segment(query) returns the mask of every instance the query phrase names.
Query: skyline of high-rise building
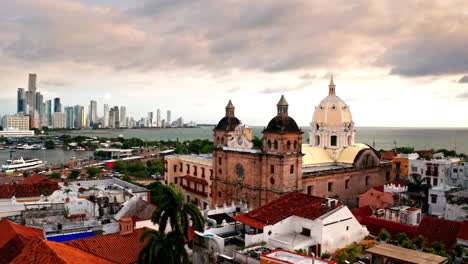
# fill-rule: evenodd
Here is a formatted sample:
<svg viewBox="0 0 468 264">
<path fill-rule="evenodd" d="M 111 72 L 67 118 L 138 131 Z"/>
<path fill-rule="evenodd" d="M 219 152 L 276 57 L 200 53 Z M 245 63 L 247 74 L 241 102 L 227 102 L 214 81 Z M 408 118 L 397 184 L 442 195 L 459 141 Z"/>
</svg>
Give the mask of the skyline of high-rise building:
<svg viewBox="0 0 468 264">
<path fill-rule="evenodd" d="M 166 124 L 171 124 L 171 110 L 167 110 L 167 113 Z"/>
<path fill-rule="evenodd" d="M 161 113 L 160 109 L 157 109 L 156 120 L 156 124 L 159 128 L 161 125 Z"/>
<path fill-rule="evenodd" d="M 64 112 L 65 110 L 66 118 L 66 128 L 70 129 L 75 128 L 75 118 L 74 111 L 73 107 L 69 106 L 67 107 L 65 107 Z"/>
<path fill-rule="evenodd" d="M 97 111 L 97 101 L 93 100 L 90 101 L 89 110 L 89 119 L 92 126 L 98 122 Z"/>
<path fill-rule="evenodd" d="M 104 109 L 103 118 L 103 124 L 102 124 L 104 128 L 108 128 L 109 126 L 109 113 L 110 109 L 108 104 L 104 104 L 103 109 L 104 107 L 103 111 Z"/>
<path fill-rule="evenodd" d="M 54 98 L 54 111 L 52 112 L 62 112 L 62 107 L 60 98 L 56 97 L 58 98 Z"/>
<path fill-rule="evenodd" d="M 37 111 L 39 115 L 43 112 L 43 96 L 40 92 L 36 92 L 36 106 L 35 110 Z"/>
<path fill-rule="evenodd" d="M 32 110 L 34 113 L 34 109 L 36 109 L 36 94 L 37 88 L 36 84 L 37 80 L 37 75 L 35 74 L 30 73 L 28 79 L 28 89 L 29 95 L 27 104 L 29 105 L 29 109 L 30 113 Z"/>
<path fill-rule="evenodd" d="M 126 112 L 126 108 L 125 106 L 121 106 L 120 109 L 120 127 L 127 127 L 127 122 L 126 117 L 127 119 Z"/>
<path fill-rule="evenodd" d="M 17 113 L 20 113 L 25 111 L 24 106 L 25 108 L 25 92 L 24 88 L 18 88 L 17 95 Z"/>
</svg>

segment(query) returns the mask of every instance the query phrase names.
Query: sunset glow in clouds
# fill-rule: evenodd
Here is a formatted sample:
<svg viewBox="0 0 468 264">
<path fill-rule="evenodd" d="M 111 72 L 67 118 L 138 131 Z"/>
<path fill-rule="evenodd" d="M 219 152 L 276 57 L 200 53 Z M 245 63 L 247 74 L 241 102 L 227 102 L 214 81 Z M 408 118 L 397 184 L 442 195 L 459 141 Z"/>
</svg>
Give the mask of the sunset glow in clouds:
<svg viewBox="0 0 468 264">
<path fill-rule="evenodd" d="M 247 125 L 264 125 L 275 113 L 275 105 L 283 92 L 290 105 L 290 113 L 300 125 L 306 125 L 311 121 L 314 108 L 327 93 L 329 75 L 334 73 L 337 94 L 349 104 L 357 126 L 468 126 L 468 0 L 414 1 L 282 0 L 236 1 L 206 0 L 119 1 L 107 0 L 68 1 L 62 0 L 2 0 L 0 6 L 0 113 L 9 114 L 15 111 L 16 88 L 27 87 L 27 74 L 38 73 L 38 89 L 48 98 L 61 97 L 64 105 L 87 105 L 91 99 L 98 100 L 100 112 L 103 103 L 127 106 L 129 114 L 138 118 L 158 108 L 172 110 L 175 115 L 202 123 L 215 123 L 224 113 L 224 107 L 230 98 L 236 107 L 236 115 Z"/>
</svg>

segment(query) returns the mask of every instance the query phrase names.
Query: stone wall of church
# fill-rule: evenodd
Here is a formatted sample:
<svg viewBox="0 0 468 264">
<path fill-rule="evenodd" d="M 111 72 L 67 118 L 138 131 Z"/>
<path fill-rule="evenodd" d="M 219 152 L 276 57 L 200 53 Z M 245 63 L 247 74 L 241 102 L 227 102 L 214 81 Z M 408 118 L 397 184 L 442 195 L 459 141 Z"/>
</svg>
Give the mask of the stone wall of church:
<svg viewBox="0 0 468 264">
<path fill-rule="evenodd" d="M 354 208 L 358 206 L 358 195 L 364 193 L 370 188 L 385 184 L 390 182 L 391 164 L 383 164 L 376 167 L 360 169 L 351 169 L 334 172 L 332 171 L 317 173 L 319 172 L 309 173 L 304 171 L 303 180 L 303 193 L 325 198 L 329 197 L 336 198 L 342 201 L 351 208 Z"/>
</svg>

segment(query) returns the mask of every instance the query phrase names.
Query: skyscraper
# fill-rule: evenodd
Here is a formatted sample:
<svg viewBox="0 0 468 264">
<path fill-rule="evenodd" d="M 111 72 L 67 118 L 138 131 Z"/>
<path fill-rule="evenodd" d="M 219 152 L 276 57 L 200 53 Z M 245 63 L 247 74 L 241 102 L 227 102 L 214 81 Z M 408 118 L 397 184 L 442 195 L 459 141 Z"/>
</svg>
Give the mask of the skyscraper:
<svg viewBox="0 0 468 264">
<path fill-rule="evenodd" d="M 62 112 L 62 108 L 60 100 L 60 98 L 55 98 L 54 101 L 54 112 Z"/>
<path fill-rule="evenodd" d="M 66 116 L 66 127 L 69 129 L 71 129 L 75 127 L 75 118 L 74 111 L 73 107 L 65 107 L 64 112 L 65 110 Z"/>
<path fill-rule="evenodd" d="M 127 127 L 126 118 L 126 108 L 125 106 L 121 106 L 120 109 L 120 127 Z"/>
<path fill-rule="evenodd" d="M 47 99 L 46 104 L 44 111 L 46 113 L 47 117 L 47 126 L 51 127 L 52 125 L 52 101 Z"/>
<path fill-rule="evenodd" d="M 152 126 L 154 115 L 153 117 L 153 112 L 148 112 L 148 116 L 147 117 L 148 121 L 147 124 L 148 122 L 147 126 L 150 127 Z"/>
<path fill-rule="evenodd" d="M 104 128 L 108 128 L 110 126 L 109 123 L 110 118 L 109 114 L 110 108 L 109 110 L 109 106 L 108 104 L 104 104 L 104 119 L 103 117 L 104 121 L 103 126 Z"/>
<path fill-rule="evenodd" d="M 167 123 L 169 127 L 171 123 L 171 111 L 169 110 L 167 110 L 167 112 L 166 125 Z"/>
<path fill-rule="evenodd" d="M 36 88 L 37 75 L 35 74 L 31 74 L 30 72 L 29 76 L 28 85 L 28 91 L 30 94 L 28 99 L 29 109 L 30 114 L 32 110 L 32 114 L 36 108 L 36 95 L 37 86 Z"/>
<path fill-rule="evenodd" d="M 161 114 L 160 109 L 157 109 L 156 121 L 156 125 L 157 127 L 161 127 Z"/>
<path fill-rule="evenodd" d="M 97 102 L 95 100 L 91 100 L 89 108 L 89 117 L 91 125 L 96 124 L 98 120 L 97 115 Z"/>
<path fill-rule="evenodd" d="M 36 92 L 36 106 L 35 110 L 39 113 L 39 116 L 43 111 L 43 96 L 40 92 Z"/>
<path fill-rule="evenodd" d="M 25 93 L 24 88 L 18 88 L 17 95 L 17 113 L 20 113 L 25 111 Z"/>
<path fill-rule="evenodd" d="M 82 115 L 83 107 L 78 105 L 75 105 L 74 108 L 74 117 L 75 115 L 74 122 L 74 127 L 77 128 L 82 128 Z"/>
<path fill-rule="evenodd" d="M 112 122 L 114 123 L 114 128 L 120 128 L 120 119 L 119 108 L 118 106 L 114 106 L 113 108 L 114 110 L 114 114 Z"/>
</svg>

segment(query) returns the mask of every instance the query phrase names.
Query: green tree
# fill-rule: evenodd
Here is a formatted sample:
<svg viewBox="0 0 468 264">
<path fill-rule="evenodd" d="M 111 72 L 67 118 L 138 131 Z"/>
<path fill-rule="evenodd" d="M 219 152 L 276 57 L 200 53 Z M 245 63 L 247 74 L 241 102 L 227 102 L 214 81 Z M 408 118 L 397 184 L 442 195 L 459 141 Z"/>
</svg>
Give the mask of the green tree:
<svg viewBox="0 0 468 264">
<path fill-rule="evenodd" d="M 263 147 L 263 143 L 262 139 L 257 136 L 255 136 L 252 140 L 252 142 L 255 148 L 257 148 L 262 149 Z"/>
<path fill-rule="evenodd" d="M 51 140 L 47 140 L 46 142 L 45 140 L 44 147 L 47 149 L 55 149 L 55 142 Z"/>
<path fill-rule="evenodd" d="M 90 177 L 96 177 L 96 175 L 102 172 L 102 169 L 97 167 L 88 167 L 87 169 L 87 173 L 88 173 Z"/>
<path fill-rule="evenodd" d="M 426 241 L 426 238 L 423 236 L 421 235 L 413 239 L 413 243 L 418 249 L 422 249 L 425 245 Z"/>
<path fill-rule="evenodd" d="M 409 239 L 408 235 L 406 233 L 402 232 L 401 232 L 397 234 L 396 237 L 397 240 L 399 245 L 403 245 L 401 244 L 405 241 L 408 241 Z"/>
<path fill-rule="evenodd" d="M 154 263 L 148 260 L 159 260 L 159 253 L 163 247 L 166 260 L 161 260 L 161 263 L 167 263 L 176 264 L 185 263 L 189 260 L 185 247 L 189 237 L 189 230 L 190 222 L 195 231 L 204 232 L 204 219 L 197 206 L 191 203 L 185 203 L 182 192 L 173 184 L 169 185 L 161 185 L 156 187 L 154 201 L 156 202 L 157 208 L 152 217 L 152 222 L 159 225 L 159 234 L 153 232 L 147 236 L 152 236 L 157 242 L 153 243 L 149 246 L 144 248 L 140 255 L 145 260 L 139 263 Z M 168 224 L 171 226 L 171 232 L 165 237 L 164 233 Z M 166 244 L 166 238 L 168 243 Z"/>
<path fill-rule="evenodd" d="M 400 244 L 403 248 L 412 249 L 416 249 L 416 247 L 411 240 L 405 240 Z"/>
<path fill-rule="evenodd" d="M 400 152 L 404 154 L 409 154 L 414 153 L 414 148 L 412 147 L 399 147 L 401 148 L 396 149 Z"/>
<path fill-rule="evenodd" d="M 51 174 L 48 176 L 52 179 L 56 179 L 57 180 L 61 179 L 61 173 L 57 172 L 55 172 Z"/>
<path fill-rule="evenodd" d="M 167 234 L 163 232 L 158 231 L 149 229 L 149 230 L 144 231 L 140 239 L 141 242 L 148 241 L 139 254 L 138 261 L 139 264 L 149 264 L 156 263 L 173 264 L 186 263 L 188 259 L 188 255 L 184 247 L 183 242 L 181 245 L 180 240 L 184 238 L 175 232 L 171 232 Z"/>
<path fill-rule="evenodd" d="M 116 161 L 113 166 L 113 170 L 121 173 L 125 173 L 127 170 L 127 164 L 123 163 L 125 162 L 120 161 Z"/>
<path fill-rule="evenodd" d="M 390 240 L 391 239 L 391 235 L 390 234 L 387 230 L 383 229 L 382 229 L 379 234 L 378 237 L 380 241 L 386 242 Z"/>
<path fill-rule="evenodd" d="M 408 184 L 408 190 L 411 192 L 423 193 L 427 193 L 431 186 L 430 184 L 426 184 L 426 177 L 420 176 L 422 175 L 416 175 L 418 176 L 413 176 L 411 180 Z"/>
<path fill-rule="evenodd" d="M 73 170 L 72 169 L 69 175 L 69 178 L 72 180 L 76 179 L 80 176 L 81 172 L 80 170 L 76 169 Z"/>
</svg>

